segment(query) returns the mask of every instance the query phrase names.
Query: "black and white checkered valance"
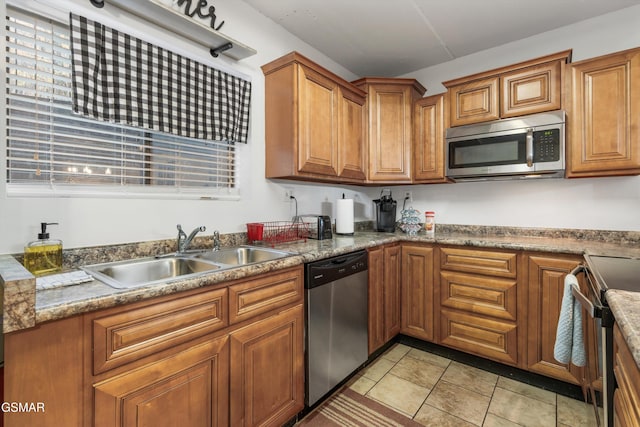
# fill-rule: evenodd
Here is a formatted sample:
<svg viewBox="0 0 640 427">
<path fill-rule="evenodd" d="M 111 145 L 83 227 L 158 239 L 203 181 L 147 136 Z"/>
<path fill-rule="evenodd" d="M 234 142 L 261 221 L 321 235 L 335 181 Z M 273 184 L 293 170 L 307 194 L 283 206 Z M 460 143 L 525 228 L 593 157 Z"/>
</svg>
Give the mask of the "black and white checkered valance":
<svg viewBox="0 0 640 427">
<path fill-rule="evenodd" d="M 251 91 L 251 83 L 149 43 L 72 13 L 70 19 L 73 66 L 73 108 L 74 112 L 101 120 L 131 125 L 198 139 L 237 142 L 247 142 Z"/>
</svg>

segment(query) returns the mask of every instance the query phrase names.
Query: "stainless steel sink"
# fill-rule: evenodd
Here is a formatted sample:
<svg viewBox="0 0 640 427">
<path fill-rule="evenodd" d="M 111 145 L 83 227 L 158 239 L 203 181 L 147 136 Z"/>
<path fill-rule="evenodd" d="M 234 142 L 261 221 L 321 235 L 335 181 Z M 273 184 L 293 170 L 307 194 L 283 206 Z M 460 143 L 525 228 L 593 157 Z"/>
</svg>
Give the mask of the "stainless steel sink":
<svg viewBox="0 0 640 427">
<path fill-rule="evenodd" d="M 239 266 L 272 260 L 289 256 L 291 253 L 274 249 L 248 246 L 241 246 L 233 248 L 224 248 L 217 251 L 212 251 L 204 252 L 193 255 L 194 258 L 210 261 L 231 266 Z"/>
<path fill-rule="evenodd" d="M 96 278 L 115 288 L 129 288 L 164 281 L 175 278 L 184 278 L 220 269 L 222 266 L 202 260 L 181 256 L 173 256 L 162 258 L 149 258 L 93 265 L 82 268 Z"/>
<path fill-rule="evenodd" d="M 227 269 L 285 257 L 293 254 L 275 249 L 247 246 L 242 246 L 231 248 L 226 248 L 216 251 L 206 251 L 183 254 L 173 254 L 152 258 L 146 258 L 92 265 L 82 268 L 97 279 L 115 288 L 129 288 L 161 282 L 177 278 L 187 278 L 223 269 Z"/>
</svg>

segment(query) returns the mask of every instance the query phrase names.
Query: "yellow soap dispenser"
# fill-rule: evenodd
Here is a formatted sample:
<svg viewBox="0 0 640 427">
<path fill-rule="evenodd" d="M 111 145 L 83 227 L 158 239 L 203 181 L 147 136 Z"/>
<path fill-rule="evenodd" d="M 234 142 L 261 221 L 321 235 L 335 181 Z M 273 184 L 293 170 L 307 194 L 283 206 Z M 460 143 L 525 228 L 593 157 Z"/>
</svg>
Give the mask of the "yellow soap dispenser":
<svg viewBox="0 0 640 427">
<path fill-rule="evenodd" d="M 30 272 L 36 276 L 58 272 L 62 270 L 62 240 L 50 239 L 49 234 L 46 229 L 48 225 L 57 225 L 57 223 L 47 223 L 43 222 L 41 225 L 41 233 L 38 234 L 38 240 L 32 241 L 25 246 L 24 253 L 24 265 Z"/>
</svg>

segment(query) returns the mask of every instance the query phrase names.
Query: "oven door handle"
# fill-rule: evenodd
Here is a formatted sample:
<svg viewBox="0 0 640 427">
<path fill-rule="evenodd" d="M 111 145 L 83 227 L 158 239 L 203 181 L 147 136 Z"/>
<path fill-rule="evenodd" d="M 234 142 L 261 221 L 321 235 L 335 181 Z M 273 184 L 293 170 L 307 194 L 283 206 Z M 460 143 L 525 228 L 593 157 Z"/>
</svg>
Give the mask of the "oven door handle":
<svg viewBox="0 0 640 427">
<path fill-rule="evenodd" d="M 579 301 L 579 302 L 587 312 L 591 318 L 601 317 L 599 312 L 594 305 L 581 291 L 577 285 L 573 284 L 571 290 L 573 297 Z M 578 265 L 568 274 L 575 275 L 582 273 L 586 273 L 586 269 L 584 265 Z"/>
<path fill-rule="evenodd" d="M 589 300 L 580 290 L 575 284 L 573 284 L 571 290 L 573 297 L 579 301 L 579 302 L 587 312 L 591 318 L 595 318 L 596 314 L 594 305 Z"/>
</svg>

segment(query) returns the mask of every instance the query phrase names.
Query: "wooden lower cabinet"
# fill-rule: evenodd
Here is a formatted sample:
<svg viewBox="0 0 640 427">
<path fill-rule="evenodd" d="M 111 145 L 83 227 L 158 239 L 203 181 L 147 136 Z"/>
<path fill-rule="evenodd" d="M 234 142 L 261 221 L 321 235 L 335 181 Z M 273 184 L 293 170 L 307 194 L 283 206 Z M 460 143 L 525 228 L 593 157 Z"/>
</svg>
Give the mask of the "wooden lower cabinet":
<svg viewBox="0 0 640 427">
<path fill-rule="evenodd" d="M 518 347 L 518 331 L 516 323 L 487 318 L 459 311 L 442 309 L 440 315 L 440 331 L 442 344 L 451 347 L 480 356 L 495 360 L 510 365 L 517 365 L 519 356 Z"/>
<path fill-rule="evenodd" d="M 304 408 L 304 366 L 303 267 L 299 266 L 228 283 L 124 305 L 47 323 L 5 336 L 5 401 L 45 403 L 44 412 L 5 413 L 6 426 L 124 427 L 190 426 L 282 426 Z"/>
<path fill-rule="evenodd" d="M 564 289 L 564 279 L 566 275 L 583 261 L 582 256 L 564 256 L 553 254 L 532 254 L 527 257 L 528 283 L 528 337 L 527 370 L 574 384 L 582 384 L 583 370 L 572 365 L 561 364 L 553 357 L 556 333 Z M 583 282 L 580 287 L 585 291 Z"/>
<path fill-rule="evenodd" d="M 303 306 L 300 305 L 231 333 L 230 392 L 230 426 L 282 426 L 304 408 L 304 362 L 303 347 L 304 325 Z"/>
<path fill-rule="evenodd" d="M 618 387 L 615 391 L 614 396 L 614 426 L 619 427 L 631 427 L 640 425 L 640 370 L 617 324 L 615 324 L 613 333 L 614 337 L 614 355 L 613 359 L 614 373 Z"/>
<path fill-rule="evenodd" d="M 61 426 L 78 427 L 86 425 L 83 421 L 83 401 L 84 397 L 82 368 L 85 354 L 82 337 L 83 327 L 82 315 L 53 322 L 45 323 L 29 329 L 5 335 L 4 352 L 4 402 L 40 402 L 44 404 L 44 411 L 34 412 L 4 412 L 4 425 L 8 427 L 19 427 L 23 426 L 36 427 Z"/>
<path fill-rule="evenodd" d="M 368 305 L 369 313 L 369 332 L 368 345 L 370 355 L 398 334 L 401 328 L 401 295 L 400 291 L 401 269 L 401 247 L 398 243 L 392 245 L 377 247 L 369 251 L 368 266 L 369 283 L 368 287 L 369 297 Z"/>
<path fill-rule="evenodd" d="M 94 385 L 94 416 L 93 425 L 97 427 L 150 427 L 183 425 L 196 427 L 221 426 L 228 426 L 228 383 L 229 361 L 228 337 L 224 336 L 190 348 L 185 351 L 146 366 L 101 382 Z"/>
<path fill-rule="evenodd" d="M 434 257 L 436 250 L 433 246 L 417 245 L 402 245 L 402 322 L 401 333 L 427 341 L 434 341 L 434 278 Z"/>
<path fill-rule="evenodd" d="M 439 289 L 438 308 L 440 316 L 439 340 L 441 344 L 507 364 L 521 367 L 524 363 L 526 308 L 519 283 L 518 264 L 519 254 L 508 251 L 462 248 L 458 247 L 441 247 L 440 252 L 438 291 Z"/>
</svg>

